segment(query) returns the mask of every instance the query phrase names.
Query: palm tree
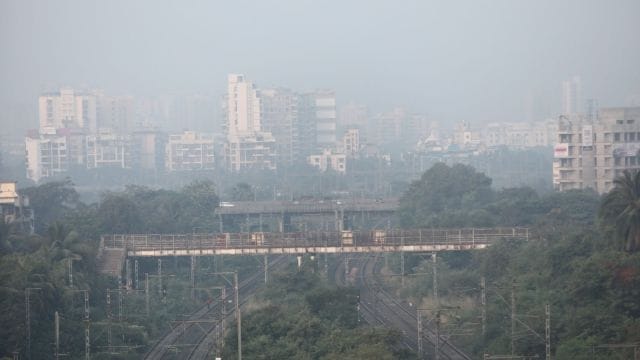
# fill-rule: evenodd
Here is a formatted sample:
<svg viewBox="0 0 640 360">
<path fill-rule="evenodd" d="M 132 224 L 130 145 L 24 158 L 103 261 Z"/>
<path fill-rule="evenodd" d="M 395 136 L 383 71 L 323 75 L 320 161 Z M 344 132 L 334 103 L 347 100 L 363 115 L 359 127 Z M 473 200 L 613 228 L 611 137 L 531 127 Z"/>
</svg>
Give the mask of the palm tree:
<svg viewBox="0 0 640 360">
<path fill-rule="evenodd" d="M 640 249 L 640 171 L 632 172 L 626 169 L 622 176 L 617 177 L 614 181 L 614 187 L 604 198 L 601 204 L 600 211 L 600 218 L 609 224 L 614 225 L 626 251 L 634 252 Z"/>
</svg>

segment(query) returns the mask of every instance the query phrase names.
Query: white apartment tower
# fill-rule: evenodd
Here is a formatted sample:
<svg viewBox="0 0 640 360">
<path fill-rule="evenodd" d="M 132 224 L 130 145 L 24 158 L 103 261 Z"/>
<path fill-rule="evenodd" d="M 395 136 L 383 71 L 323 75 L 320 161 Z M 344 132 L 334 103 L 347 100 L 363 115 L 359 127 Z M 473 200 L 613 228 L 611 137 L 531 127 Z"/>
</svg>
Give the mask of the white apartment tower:
<svg viewBox="0 0 640 360">
<path fill-rule="evenodd" d="M 253 83 L 246 81 L 244 75 L 238 74 L 229 74 L 228 79 L 227 104 L 227 132 L 229 136 L 239 135 L 247 132 L 260 131 L 261 127 L 260 99 L 258 91 L 254 87 Z"/>
<path fill-rule="evenodd" d="M 275 169 L 276 141 L 271 133 L 262 131 L 261 122 L 261 103 L 260 94 L 253 84 L 245 79 L 244 75 L 231 73 L 228 77 L 228 89 L 226 97 L 226 107 L 227 119 L 226 123 L 227 139 L 225 146 L 225 161 L 228 169 L 232 171 L 239 171 L 249 168 Z"/>
</svg>

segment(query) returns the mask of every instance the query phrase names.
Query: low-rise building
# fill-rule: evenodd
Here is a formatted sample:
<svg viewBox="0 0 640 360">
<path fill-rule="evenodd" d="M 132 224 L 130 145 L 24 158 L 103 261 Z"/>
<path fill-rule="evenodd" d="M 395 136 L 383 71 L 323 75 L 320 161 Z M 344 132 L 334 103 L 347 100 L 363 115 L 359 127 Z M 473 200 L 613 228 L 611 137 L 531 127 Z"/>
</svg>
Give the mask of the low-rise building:
<svg viewBox="0 0 640 360">
<path fill-rule="evenodd" d="M 30 234 L 34 233 L 34 219 L 33 212 L 29 205 L 29 198 L 21 195 L 17 192 L 16 181 L 5 181 L 0 183 L 0 214 L 5 224 L 10 224 L 16 227 L 19 231 Z"/>
<path fill-rule="evenodd" d="M 316 167 L 322 171 L 326 171 L 329 169 L 343 174 L 346 173 L 346 155 L 341 153 L 334 153 L 329 149 L 325 149 L 322 154 L 312 155 L 308 157 L 308 163 L 313 166 Z"/>
</svg>

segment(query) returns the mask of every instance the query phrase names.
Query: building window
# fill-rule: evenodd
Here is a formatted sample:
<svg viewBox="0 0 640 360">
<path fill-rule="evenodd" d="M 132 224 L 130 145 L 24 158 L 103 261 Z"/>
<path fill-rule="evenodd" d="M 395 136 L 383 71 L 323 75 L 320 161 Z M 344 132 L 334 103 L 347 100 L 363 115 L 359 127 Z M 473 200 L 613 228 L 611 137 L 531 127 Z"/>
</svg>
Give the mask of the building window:
<svg viewBox="0 0 640 360">
<path fill-rule="evenodd" d="M 633 119 L 629 119 L 628 121 L 627 119 L 627 124 L 633 124 L 634 122 L 634 120 Z"/>
<path fill-rule="evenodd" d="M 621 134 L 619 133 L 614 133 L 614 142 L 620 142 L 621 138 Z"/>
<path fill-rule="evenodd" d="M 620 125 L 624 124 L 624 120 L 618 120 L 615 122 L 619 125 Z"/>
</svg>

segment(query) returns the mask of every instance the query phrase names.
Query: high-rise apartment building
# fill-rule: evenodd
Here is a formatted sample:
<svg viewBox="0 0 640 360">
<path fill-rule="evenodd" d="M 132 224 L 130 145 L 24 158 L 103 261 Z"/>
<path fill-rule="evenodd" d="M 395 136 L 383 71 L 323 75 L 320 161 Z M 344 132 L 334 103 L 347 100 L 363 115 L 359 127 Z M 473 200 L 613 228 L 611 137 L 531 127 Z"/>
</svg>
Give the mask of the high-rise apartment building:
<svg viewBox="0 0 640 360">
<path fill-rule="evenodd" d="M 287 89 L 266 89 L 260 91 L 261 99 L 261 127 L 263 131 L 271 133 L 276 143 L 276 160 L 278 164 L 289 165 L 293 164 L 300 149 L 299 120 L 298 112 L 299 100 L 299 95 L 296 93 Z"/>
<path fill-rule="evenodd" d="M 89 131 L 95 131 L 97 123 L 96 97 L 90 94 L 82 94 L 76 93 L 72 88 L 62 88 L 56 93 L 50 93 L 44 94 L 39 97 L 39 123 L 40 129 L 49 128 L 57 129 L 60 128 L 80 128 Z"/>
<path fill-rule="evenodd" d="M 227 168 L 231 171 L 239 171 L 250 168 L 267 169 L 276 169 L 276 142 L 272 134 L 262 129 L 261 120 L 261 99 L 260 94 L 253 84 L 245 79 L 244 75 L 236 74 L 229 74 L 228 79 L 228 87 L 225 104 L 227 141 L 225 145 L 225 157 Z"/>
<path fill-rule="evenodd" d="M 315 140 L 316 150 L 330 149 L 334 149 L 336 145 L 337 116 L 336 111 L 336 99 L 334 91 L 328 90 L 321 90 L 313 93 L 315 113 Z"/>
<path fill-rule="evenodd" d="M 558 126 L 557 142 L 554 148 L 553 179 L 554 188 L 559 191 L 574 189 L 592 188 L 599 193 L 606 193 L 612 189 L 614 179 L 627 169 L 640 170 L 640 107 L 620 107 L 618 108 L 601 108 L 597 118 L 594 122 L 587 121 L 585 117 L 569 117 L 561 116 Z"/>
<path fill-rule="evenodd" d="M 226 131 L 229 136 L 233 136 L 250 132 L 261 131 L 261 103 L 259 94 L 253 83 L 245 79 L 244 75 L 238 74 L 228 74 L 227 101 L 227 118 Z"/>
<path fill-rule="evenodd" d="M 562 82 L 562 114 L 568 116 L 568 115 L 581 113 L 582 99 L 582 90 L 581 79 L 579 76 L 575 76 L 572 78 Z"/>
</svg>

